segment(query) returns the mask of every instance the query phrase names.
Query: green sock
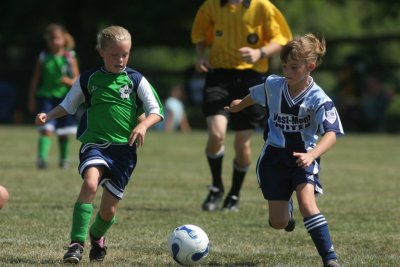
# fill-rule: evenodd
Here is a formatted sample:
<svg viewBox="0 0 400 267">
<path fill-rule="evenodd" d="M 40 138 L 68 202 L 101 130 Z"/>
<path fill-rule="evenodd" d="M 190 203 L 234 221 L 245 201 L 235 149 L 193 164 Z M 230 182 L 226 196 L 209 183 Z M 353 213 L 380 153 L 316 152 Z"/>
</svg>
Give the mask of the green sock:
<svg viewBox="0 0 400 267">
<path fill-rule="evenodd" d="M 90 234 L 96 239 L 100 238 L 105 235 L 105 234 L 110 227 L 115 223 L 116 219 L 115 215 L 110 221 L 104 221 L 101 217 L 99 213 L 97 213 L 97 215 L 90 229 Z"/>
<path fill-rule="evenodd" d="M 59 144 L 60 160 L 63 161 L 63 160 L 67 160 L 69 155 L 69 138 L 60 138 L 60 136 L 58 140 Z"/>
<path fill-rule="evenodd" d="M 78 242 L 84 244 L 87 236 L 88 228 L 93 210 L 93 204 L 81 203 L 76 202 L 74 206 L 73 215 L 73 220 L 72 227 L 70 235 L 72 241 Z"/>
<path fill-rule="evenodd" d="M 44 159 L 42 160 L 47 161 L 51 145 L 51 137 L 43 135 L 39 137 L 38 146 L 38 155 L 39 159 Z"/>
</svg>

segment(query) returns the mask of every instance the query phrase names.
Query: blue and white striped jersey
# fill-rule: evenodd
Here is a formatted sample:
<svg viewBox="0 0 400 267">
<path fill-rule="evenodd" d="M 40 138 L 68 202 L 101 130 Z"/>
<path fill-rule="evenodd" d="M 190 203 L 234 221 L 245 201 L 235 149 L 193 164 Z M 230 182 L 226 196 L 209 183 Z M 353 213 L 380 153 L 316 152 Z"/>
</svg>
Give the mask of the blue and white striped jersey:
<svg viewBox="0 0 400 267">
<path fill-rule="evenodd" d="M 333 102 L 319 86 L 312 80 L 309 86 L 299 95 L 292 99 L 288 90 L 288 85 L 285 78 L 275 75 L 271 75 L 263 83 L 250 88 L 250 94 L 253 100 L 257 103 L 269 107 L 269 117 L 267 122 L 269 129 L 267 139 L 267 144 L 280 148 L 310 149 L 315 147 L 318 138 L 318 134 L 323 134 L 327 132 L 334 132 L 338 135 L 344 134 L 342 125 L 338 114 Z"/>
</svg>

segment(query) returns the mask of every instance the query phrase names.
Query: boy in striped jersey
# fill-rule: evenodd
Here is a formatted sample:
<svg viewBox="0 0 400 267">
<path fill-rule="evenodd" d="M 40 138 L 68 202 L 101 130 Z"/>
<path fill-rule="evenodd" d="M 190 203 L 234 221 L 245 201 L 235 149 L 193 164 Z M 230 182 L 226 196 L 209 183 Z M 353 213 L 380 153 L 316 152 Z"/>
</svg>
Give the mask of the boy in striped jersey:
<svg viewBox="0 0 400 267">
<path fill-rule="evenodd" d="M 41 125 L 52 119 L 75 113 L 80 104 L 86 101 L 87 109 L 80 122 L 77 137 L 81 142 L 79 172 L 83 179 L 83 184 L 77 200 L 74 206 L 72 228 L 70 233 L 71 241 L 67 251 L 63 258 L 64 262 L 77 263 L 81 261 L 84 247 L 88 232 L 91 240 L 91 249 L 89 255 L 90 261 L 103 261 L 106 254 L 105 239 L 105 234 L 116 220 L 115 216 L 117 205 L 123 196 L 125 188 L 136 165 L 137 157 L 135 148 L 143 145 L 147 129 L 158 122 L 163 118 L 163 108 L 155 90 L 142 74 L 126 66 L 128 61 L 131 48 L 131 34 L 125 29 L 118 26 L 111 26 L 100 31 L 97 37 L 97 49 L 104 62 L 104 66 L 83 73 L 75 83 L 61 104 L 47 113 L 39 113 L 36 118 L 36 124 Z M 89 228 L 90 221 L 93 211 L 93 202 L 99 184 L 104 188 L 99 211 L 93 223 Z M 138 118 L 145 111 L 146 119 L 138 122 Z"/>
<path fill-rule="evenodd" d="M 307 34 L 291 41 L 283 47 L 281 54 L 284 78 L 273 74 L 264 82 L 249 89 L 251 93 L 242 99 L 234 100 L 226 110 L 233 112 L 237 112 L 256 103 L 269 106 L 270 116 L 266 125 L 269 129 L 267 139 L 257 164 L 257 178 L 264 197 L 268 201 L 269 213 L 269 222 L 272 227 L 278 229 L 283 229 L 294 223 L 290 202 L 293 191 L 296 191 L 298 202 L 305 226 L 315 244 L 325 266 L 334 267 L 340 266 L 331 240 L 327 222 L 323 214 L 319 210 L 316 203 L 315 194 L 322 194 L 322 188 L 319 182 L 320 156 L 329 150 L 336 141 L 336 137 L 344 134 L 341 122 L 333 102 L 313 80 L 310 74 L 317 66 L 325 52 L 325 41 L 316 37 L 312 34 Z M 323 136 L 317 144 L 318 134 Z"/>
</svg>

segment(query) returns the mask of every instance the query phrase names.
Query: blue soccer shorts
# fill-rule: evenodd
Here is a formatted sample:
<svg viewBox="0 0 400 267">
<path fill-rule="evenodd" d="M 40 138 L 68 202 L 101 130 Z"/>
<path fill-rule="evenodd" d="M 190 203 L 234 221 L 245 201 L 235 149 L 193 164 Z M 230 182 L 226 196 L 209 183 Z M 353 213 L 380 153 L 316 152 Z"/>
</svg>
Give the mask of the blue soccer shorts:
<svg viewBox="0 0 400 267">
<path fill-rule="evenodd" d="M 82 144 L 79 155 L 80 161 L 78 168 L 79 172 L 83 179 L 86 170 L 90 167 L 99 166 L 104 167 L 104 171 L 99 184 L 101 185 L 119 200 L 123 198 L 124 191 L 130 179 L 132 173 L 136 165 L 137 161 L 136 146 L 131 146 L 128 144 L 115 144 L 107 143 L 99 144 L 89 143 L 87 144 Z"/>
<path fill-rule="evenodd" d="M 256 166 L 258 182 L 263 194 L 264 198 L 268 200 L 277 200 L 288 201 L 298 185 L 305 183 L 313 184 L 315 189 L 315 194 L 323 194 L 322 186 L 320 183 L 318 175 L 320 166 L 319 165 L 319 160 L 313 161 L 315 162 L 305 169 L 296 165 L 297 158 L 293 156 L 293 152 L 306 152 L 300 150 L 281 148 L 277 148 L 266 144 L 259 158 Z"/>
</svg>

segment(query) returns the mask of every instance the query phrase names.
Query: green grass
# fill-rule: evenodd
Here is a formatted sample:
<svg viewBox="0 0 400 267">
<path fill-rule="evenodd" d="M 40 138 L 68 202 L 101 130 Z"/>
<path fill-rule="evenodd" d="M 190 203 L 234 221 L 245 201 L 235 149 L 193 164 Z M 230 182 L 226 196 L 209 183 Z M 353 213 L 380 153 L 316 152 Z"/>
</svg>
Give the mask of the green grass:
<svg viewBox="0 0 400 267">
<path fill-rule="evenodd" d="M 212 248 L 203 266 L 322 266 L 314 246 L 302 223 L 301 217 L 296 206 L 297 229 L 291 233 L 274 230 L 267 226 L 267 209 L 255 178 L 255 163 L 262 145 L 261 134 L 256 134 L 253 144 L 254 159 L 243 188 L 241 198 L 241 212 L 232 214 L 201 212 L 200 205 L 207 193 L 206 187 L 211 181 L 204 153 L 206 132 L 194 132 L 186 135 L 149 132 L 144 147 L 140 148 L 138 164 L 124 197 L 118 208 L 117 221 L 107 235 L 109 251 L 103 266 L 176 266 L 166 251 L 166 238 L 176 226 L 189 223 L 199 225 L 208 233 Z M 336 250 L 344 266 L 397 266 L 400 261 L 399 247 L 400 239 L 400 218 L 399 197 L 400 181 L 398 173 L 400 162 L 399 158 L 400 138 L 394 135 L 348 135 L 338 141 L 334 148 L 323 157 L 321 177 L 326 194 L 318 200 L 319 207 L 327 218 Z M 57 169 L 57 155 L 56 140 L 53 138 L 52 158 L 48 170 L 40 171 L 35 169 L 37 133 L 33 127 L 12 127 L 0 126 L 1 151 L 0 156 L 0 183 L 9 189 L 10 200 L 5 208 L 0 211 L 0 266 L 51 266 L 60 265 L 64 251 L 63 247 L 68 244 L 72 209 L 81 185 L 81 179 L 77 172 L 79 143 L 75 140 L 71 149 L 72 167 L 67 170 Z M 226 188 L 230 185 L 233 137 L 229 135 L 227 140 L 224 173 Z M 89 266 L 87 250 L 80 266 Z M 94 204 L 97 211 L 101 188 Z"/>
</svg>

